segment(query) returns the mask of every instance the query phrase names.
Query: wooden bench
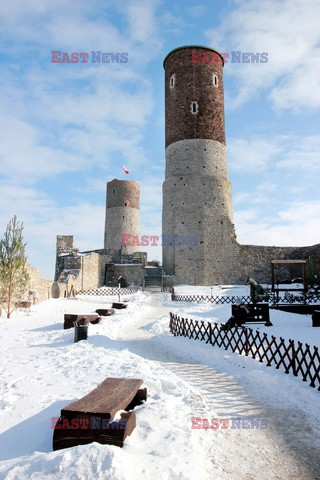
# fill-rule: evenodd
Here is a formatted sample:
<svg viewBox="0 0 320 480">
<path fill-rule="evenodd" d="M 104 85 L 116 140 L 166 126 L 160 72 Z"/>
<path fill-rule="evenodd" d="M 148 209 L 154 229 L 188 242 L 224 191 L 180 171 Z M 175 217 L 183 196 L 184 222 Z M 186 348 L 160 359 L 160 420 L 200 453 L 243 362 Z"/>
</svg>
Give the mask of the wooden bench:
<svg viewBox="0 0 320 480">
<path fill-rule="evenodd" d="M 314 310 L 312 314 L 312 327 L 320 327 L 320 311 L 318 310 Z"/>
<path fill-rule="evenodd" d="M 60 417 L 55 425 L 53 437 L 53 450 L 55 450 L 96 442 L 103 444 L 109 444 L 122 447 L 124 443 L 125 438 L 132 433 L 136 425 L 136 417 L 135 413 L 131 411 L 135 406 L 140 405 L 147 399 L 147 388 L 139 389 L 144 380 L 140 379 L 116 378 L 107 378 L 96 388 L 87 395 L 63 408 Z M 119 410 L 125 410 L 126 412 L 121 413 L 121 420 L 113 421 L 115 415 Z"/>
<path fill-rule="evenodd" d="M 96 313 L 92 314 L 64 314 L 64 329 L 74 328 L 74 322 L 83 321 L 83 320 L 87 323 L 97 324 L 101 321 L 101 317 Z"/>
<path fill-rule="evenodd" d="M 15 303 L 15 308 L 20 310 L 24 310 L 25 312 L 29 312 L 32 310 L 30 310 L 32 303 L 31 301 L 20 301 Z"/>
<path fill-rule="evenodd" d="M 114 303 L 112 303 L 112 308 L 117 309 L 123 309 L 127 308 L 127 304 L 126 303 L 116 302 Z"/>
<path fill-rule="evenodd" d="M 249 311 L 248 315 L 240 322 L 237 322 L 238 326 L 246 323 L 263 323 L 267 326 L 274 326 L 270 321 L 269 309 L 269 305 L 266 303 L 255 303 L 253 304 L 246 304 L 244 305 Z M 237 308 L 236 305 L 232 305 L 232 316 L 235 312 Z"/>
<path fill-rule="evenodd" d="M 111 308 L 107 309 L 98 309 L 95 311 L 98 315 L 103 316 L 111 316 L 114 312 L 114 308 Z"/>
</svg>

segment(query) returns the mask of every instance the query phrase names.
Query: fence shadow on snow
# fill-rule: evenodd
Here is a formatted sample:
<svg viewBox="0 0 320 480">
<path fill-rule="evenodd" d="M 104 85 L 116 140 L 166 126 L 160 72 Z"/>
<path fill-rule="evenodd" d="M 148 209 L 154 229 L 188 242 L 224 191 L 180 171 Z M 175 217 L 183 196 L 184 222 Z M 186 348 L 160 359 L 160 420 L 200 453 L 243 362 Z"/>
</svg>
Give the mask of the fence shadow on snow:
<svg viewBox="0 0 320 480">
<path fill-rule="evenodd" d="M 182 318 L 170 312 L 170 332 L 175 336 L 183 336 L 191 339 L 203 341 L 214 346 L 223 347 L 241 355 L 249 356 L 268 366 L 273 366 L 278 369 L 283 368 L 286 375 L 290 373 L 306 382 L 308 381 L 311 387 L 317 388 L 320 392 L 320 356 L 317 346 L 304 345 L 299 341 L 296 343 L 292 340 L 285 341 L 281 336 L 279 340 L 272 335 L 270 339 L 267 334 L 244 327 L 235 327 L 226 331 L 221 330 L 218 324 L 184 318 Z"/>
</svg>

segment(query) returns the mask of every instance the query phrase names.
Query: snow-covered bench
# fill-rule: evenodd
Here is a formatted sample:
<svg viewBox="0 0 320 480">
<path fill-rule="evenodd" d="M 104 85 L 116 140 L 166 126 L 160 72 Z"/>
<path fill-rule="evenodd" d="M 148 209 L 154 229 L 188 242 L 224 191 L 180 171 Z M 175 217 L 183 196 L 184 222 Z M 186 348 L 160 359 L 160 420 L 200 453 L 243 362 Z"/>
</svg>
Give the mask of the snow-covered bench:
<svg viewBox="0 0 320 480">
<path fill-rule="evenodd" d="M 20 310 L 24 310 L 25 312 L 29 312 L 32 310 L 30 310 L 32 303 L 31 301 L 18 301 L 20 302 L 15 302 L 15 308 Z"/>
<path fill-rule="evenodd" d="M 122 447 L 124 443 L 125 438 L 132 433 L 136 425 L 136 416 L 134 412 L 130 411 L 136 406 L 141 404 L 147 397 L 147 388 L 139 389 L 144 380 L 140 379 L 116 378 L 107 378 L 96 388 L 87 395 L 80 399 L 68 405 L 61 410 L 61 415 L 55 426 L 53 437 L 53 450 L 55 450 L 96 442 L 103 444 L 109 444 Z M 120 420 L 114 421 L 114 415 L 120 410 L 127 410 L 121 414 Z"/>
<path fill-rule="evenodd" d="M 101 317 L 96 313 L 92 314 L 64 314 L 64 329 L 74 328 L 74 322 L 85 321 L 85 323 L 91 323 L 95 324 L 100 322 L 101 321 Z"/>
<path fill-rule="evenodd" d="M 113 303 L 112 304 L 112 308 L 117 309 L 123 309 L 127 308 L 127 304 L 125 303 L 119 302 L 115 302 Z"/>
<path fill-rule="evenodd" d="M 109 308 L 107 309 L 98 309 L 95 311 L 98 315 L 103 316 L 110 316 L 114 313 L 114 309 L 113 308 Z"/>
</svg>

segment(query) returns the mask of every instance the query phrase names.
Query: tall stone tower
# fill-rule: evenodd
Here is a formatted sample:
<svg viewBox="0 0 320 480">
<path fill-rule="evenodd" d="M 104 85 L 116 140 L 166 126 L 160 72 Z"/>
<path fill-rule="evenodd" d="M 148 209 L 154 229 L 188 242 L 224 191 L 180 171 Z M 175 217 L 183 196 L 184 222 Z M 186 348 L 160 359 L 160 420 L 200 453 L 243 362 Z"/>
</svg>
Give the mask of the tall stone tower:
<svg viewBox="0 0 320 480">
<path fill-rule="evenodd" d="M 128 234 L 140 237 L 140 185 L 134 180 L 129 181 L 115 179 L 107 183 L 106 206 L 105 231 L 104 240 L 104 249 L 111 250 L 118 252 L 120 251 L 124 254 L 132 254 L 140 249 L 136 246 L 122 246 L 122 234 Z"/>
<path fill-rule="evenodd" d="M 163 267 L 166 274 L 175 276 L 175 283 L 206 284 L 220 283 L 229 281 L 237 246 L 232 218 L 232 206 L 231 187 L 227 173 L 224 118 L 223 57 L 211 48 L 195 46 L 183 46 L 171 51 L 164 60 L 165 78 L 165 113 L 166 165 L 165 180 L 163 184 L 163 200 L 162 227 L 163 235 L 173 235 L 177 241 L 171 241 L 182 245 L 163 245 Z M 197 245 L 190 245 L 187 240 L 190 235 L 197 238 Z"/>
</svg>

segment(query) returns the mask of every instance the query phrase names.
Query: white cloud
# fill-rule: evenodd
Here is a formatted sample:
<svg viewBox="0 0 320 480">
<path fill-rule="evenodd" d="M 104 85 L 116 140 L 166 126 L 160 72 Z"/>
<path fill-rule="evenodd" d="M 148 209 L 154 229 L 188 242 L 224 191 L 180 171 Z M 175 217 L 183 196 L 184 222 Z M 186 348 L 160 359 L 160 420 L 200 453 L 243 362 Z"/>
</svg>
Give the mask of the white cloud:
<svg viewBox="0 0 320 480">
<path fill-rule="evenodd" d="M 320 3 L 316 0 L 307 0 L 303 2 L 299 0 L 271 0 L 260 2 L 246 0 L 237 2 L 236 8 L 226 16 L 223 24 L 219 27 L 206 32 L 210 45 L 224 52 L 229 52 L 239 50 L 243 52 L 268 52 L 268 63 L 253 64 L 249 63 L 228 63 L 225 67 L 225 74 L 236 78 L 236 94 L 229 104 L 229 108 L 237 108 L 261 91 L 267 88 L 271 88 L 270 98 L 275 108 L 280 109 L 288 108 L 295 110 L 301 110 L 305 108 L 312 110 L 320 106 L 320 91 L 317 87 L 319 78 L 320 34 Z"/>
<path fill-rule="evenodd" d="M 283 246 L 307 246 L 319 243 L 320 221 L 320 201 L 297 201 L 284 208 L 279 207 L 279 213 L 272 218 L 266 219 L 264 216 L 262 221 L 259 210 L 235 210 L 234 217 L 238 242 L 242 244 L 270 245 Z"/>
<path fill-rule="evenodd" d="M 277 163 L 277 167 L 281 169 L 288 169 L 292 170 L 296 173 L 298 171 L 300 176 L 311 175 L 313 176 L 320 171 L 320 135 L 312 135 L 314 136 L 298 137 L 293 138 L 292 147 L 283 156 L 281 160 Z"/>
<path fill-rule="evenodd" d="M 263 171 L 269 166 L 271 161 L 276 154 L 280 153 L 281 149 L 277 144 L 269 139 L 253 137 L 251 138 L 231 138 L 228 143 L 227 152 L 228 164 L 231 170 L 238 171 L 248 174 L 255 174 L 259 171 Z"/>
</svg>

